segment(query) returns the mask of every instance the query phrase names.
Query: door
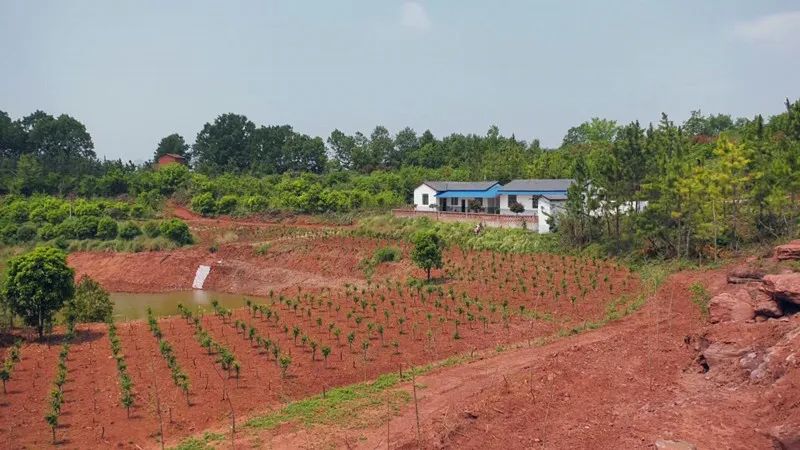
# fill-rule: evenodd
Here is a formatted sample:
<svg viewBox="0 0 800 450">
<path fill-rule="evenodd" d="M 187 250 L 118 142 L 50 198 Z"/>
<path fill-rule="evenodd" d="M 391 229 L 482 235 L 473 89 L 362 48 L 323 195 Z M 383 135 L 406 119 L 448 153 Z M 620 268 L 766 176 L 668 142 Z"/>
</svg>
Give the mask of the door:
<svg viewBox="0 0 800 450">
<path fill-rule="evenodd" d="M 466 201 L 465 199 L 461 199 L 461 213 L 466 212 Z"/>
</svg>

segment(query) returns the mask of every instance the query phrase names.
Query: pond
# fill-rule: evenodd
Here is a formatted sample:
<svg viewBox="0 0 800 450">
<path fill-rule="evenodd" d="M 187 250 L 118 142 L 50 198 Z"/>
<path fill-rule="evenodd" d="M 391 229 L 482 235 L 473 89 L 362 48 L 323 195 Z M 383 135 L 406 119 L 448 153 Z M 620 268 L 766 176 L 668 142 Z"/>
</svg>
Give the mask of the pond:
<svg viewBox="0 0 800 450">
<path fill-rule="evenodd" d="M 148 306 L 153 310 L 155 316 L 178 315 L 178 304 L 182 304 L 193 311 L 203 310 L 212 312 L 211 301 L 216 300 L 223 306 L 230 309 L 244 307 L 246 298 L 261 303 L 266 302 L 265 298 L 200 290 L 193 290 L 189 291 L 179 291 L 160 293 L 110 293 L 111 298 L 114 302 L 114 314 L 117 321 L 146 319 Z"/>
</svg>

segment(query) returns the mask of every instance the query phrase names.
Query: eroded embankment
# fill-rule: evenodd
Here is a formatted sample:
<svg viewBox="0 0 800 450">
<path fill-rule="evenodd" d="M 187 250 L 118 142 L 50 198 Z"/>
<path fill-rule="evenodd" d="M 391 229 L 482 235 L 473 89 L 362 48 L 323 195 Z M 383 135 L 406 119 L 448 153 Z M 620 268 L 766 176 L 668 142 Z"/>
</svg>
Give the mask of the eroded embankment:
<svg viewBox="0 0 800 450">
<path fill-rule="evenodd" d="M 75 269 L 76 277 L 86 274 L 99 282 L 107 290 L 115 292 L 165 292 L 191 289 L 199 265 L 207 265 L 212 269 L 202 285 L 205 290 L 247 295 L 266 295 L 271 291 L 281 291 L 297 286 L 308 288 L 335 287 L 347 282 L 359 282 L 357 278 L 340 273 L 322 274 L 306 270 L 301 262 L 270 256 L 256 255 L 251 245 L 222 246 L 215 254 L 199 247 L 161 252 L 121 253 L 79 252 L 69 254 L 68 264 Z"/>
</svg>

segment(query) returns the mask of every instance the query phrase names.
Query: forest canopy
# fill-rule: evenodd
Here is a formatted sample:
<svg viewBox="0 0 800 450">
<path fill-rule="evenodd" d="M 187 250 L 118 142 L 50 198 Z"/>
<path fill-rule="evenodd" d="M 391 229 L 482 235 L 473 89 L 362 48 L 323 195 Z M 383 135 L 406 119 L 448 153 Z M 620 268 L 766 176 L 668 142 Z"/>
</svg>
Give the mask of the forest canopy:
<svg viewBox="0 0 800 450">
<path fill-rule="evenodd" d="M 696 110 L 679 125 L 664 114 L 657 123 L 622 123 L 597 117 L 568 129 L 559 148 L 543 148 L 537 140 L 526 141 L 504 135 L 493 125 L 483 134 L 455 134 L 439 137 L 407 127 L 393 132 L 380 124 L 370 131 L 349 134 L 335 128 L 326 138 L 304 134 L 287 125 L 259 125 L 240 114 L 223 114 L 201 126 L 191 145 L 177 132 L 154 141 L 153 160 L 144 164 L 98 159 L 90 133 L 80 121 L 66 114 L 56 116 L 40 111 L 15 119 L 0 110 L 0 194 L 135 198 L 137 203 L 151 208 L 170 197 L 203 214 L 249 214 L 277 210 L 311 213 L 344 212 L 368 208 L 386 209 L 410 203 L 413 188 L 426 179 L 509 181 L 516 178 L 575 178 L 564 215 L 551 219 L 564 244 L 581 247 L 597 246 L 613 254 L 631 250 L 666 256 L 715 256 L 725 249 L 735 249 L 745 243 L 796 235 L 800 208 L 800 102 L 785 101 L 785 112 L 771 117 L 736 118 L 723 114 L 706 115 Z M 154 170 L 154 160 L 166 153 L 183 155 L 190 163 Z"/>
</svg>

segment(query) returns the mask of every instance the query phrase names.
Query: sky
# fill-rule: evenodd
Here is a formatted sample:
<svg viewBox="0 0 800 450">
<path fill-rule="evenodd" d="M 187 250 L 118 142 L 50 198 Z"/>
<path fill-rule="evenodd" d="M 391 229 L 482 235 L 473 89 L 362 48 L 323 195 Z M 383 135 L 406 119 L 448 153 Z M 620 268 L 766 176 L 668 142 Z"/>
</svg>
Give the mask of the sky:
<svg viewBox="0 0 800 450">
<path fill-rule="evenodd" d="M 800 3 L 796 1 L 656 0 L 557 1 L 509 0 L 495 2 L 471 0 L 170 1 L 144 0 L 51 1 L 0 0 L 0 109 L 17 119 L 38 109 L 54 114 L 69 114 L 87 125 L 99 157 L 139 161 L 150 158 L 160 138 L 177 131 L 191 143 L 204 124 L 227 112 L 244 114 L 258 125 L 291 124 L 297 131 L 326 138 L 333 129 L 368 134 L 379 123 L 394 133 L 408 125 L 420 133 L 428 128 L 438 137 L 455 132 L 484 134 L 492 124 L 522 140 L 538 139 L 546 146 L 558 146 L 567 130 L 593 117 L 646 123 L 658 121 L 662 112 L 681 123 L 694 110 L 748 117 L 781 113 L 784 100 L 800 98 Z"/>
</svg>

